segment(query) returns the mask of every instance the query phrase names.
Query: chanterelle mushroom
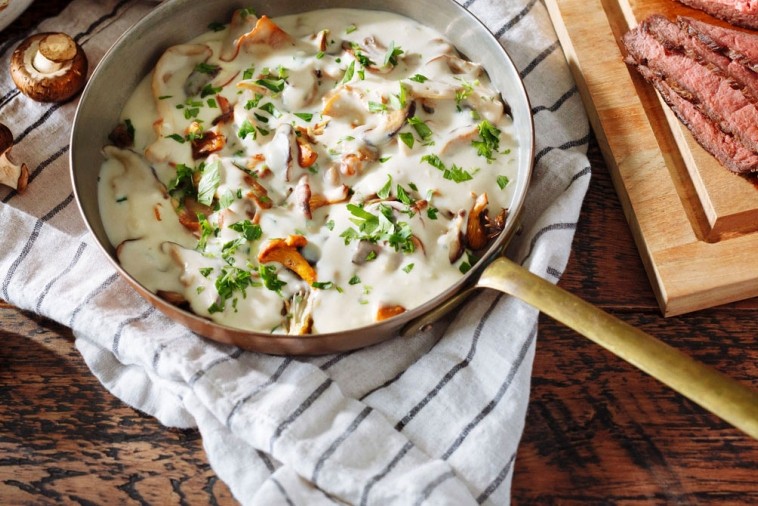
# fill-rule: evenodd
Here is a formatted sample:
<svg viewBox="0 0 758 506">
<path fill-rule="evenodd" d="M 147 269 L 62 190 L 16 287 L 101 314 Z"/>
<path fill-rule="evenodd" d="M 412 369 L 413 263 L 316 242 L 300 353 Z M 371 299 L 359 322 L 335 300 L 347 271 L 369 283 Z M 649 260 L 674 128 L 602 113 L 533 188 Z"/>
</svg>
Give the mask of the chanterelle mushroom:
<svg viewBox="0 0 758 506">
<path fill-rule="evenodd" d="M 45 102 L 64 102 L 80 91 L 85 84 L 88 66 L 87 58 L 82 48 L 70 37 L 63 33 L 51 33 L 47 32 L 33 35 L 20 44 L 14 51 L 11 58 L 10 71 L 13 80 L 20 91 L 34 100 Z"/>
<path fill-rule="evenodd" d="M 27 186 L 29 173 L 26 164 L 17 165 L 10 156 L 11 148 L 13 144 L 13 137 L 11 132 L 8 127 L 0 123 L 0 183 L 15 189 L 20 192 L 23 192 Z"/>
</svg>

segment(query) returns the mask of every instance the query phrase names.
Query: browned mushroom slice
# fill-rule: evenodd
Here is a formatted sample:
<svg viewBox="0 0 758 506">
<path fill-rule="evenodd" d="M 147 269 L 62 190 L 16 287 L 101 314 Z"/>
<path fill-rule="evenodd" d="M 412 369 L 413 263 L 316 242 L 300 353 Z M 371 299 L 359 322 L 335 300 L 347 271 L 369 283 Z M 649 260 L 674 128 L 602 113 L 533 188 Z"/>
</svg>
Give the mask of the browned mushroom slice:
<svg viewBox="0 0 758 506">
<path fill-rule="evenodd" d="M 246 50 L 262 45 L 273 49 L 277 49 L 289 44 L 295 43 L 291 36 L 265 15 L 258 18 L 254 28 L 249 32 L 241 36 L 239 40 L 239 45 Z"/>
<path fill-rule="evenodd" d="M 11 77 L 20 91 L 34 100 L 45 102 L 64 102 L 80 91 L 85 84 L 88 67 L 87 58 L 82 48 L 68 34 L 47 32 L 33 35 L 21 43 L 14 51 L 11 58 L 10 69 Z"/>
<path fill-rule="evenodd" d="M 450 132 L 449 139 L 441 148 L 439 154 L 443 155 L 448 153 L 456 147 L 461 145 L 470 146 L 472 141 L 477 137 L 479 130 L 477 125 L 470 125 L 468 126 L 460 127 Z"/>
<path fill-rule="evenodd" d="M 119 148 L 126 148 L 133 147 L 134 143 L 134 132 L 133 127 L 130 127 L 126 122 L 120 122 L 111 132 L 108 137 L 109 141 L 115 146 Z"/>
<path fill-rule="evenodd" d="M 152 93 L 158 114 L 160 119 L 157 125 L 159 134 L 175 134 L 179 126 L 185 121 L 184 112 L 178 109 L 168 100 L 161 99 L 170 96 L 182 97 L 186 79 L 198 65 L 207 61 L 212 54 L 212 50 L 205 44 L 183 44 L 170 47 L 161 55 L 154 69 L 151 82 Z"/>
<path fill-rule="evenodd" d="M 314 211 L 319 208 L 329 205 L 345 202 L 349 199 L 349 187 L 346 185 L 342 185 L 326 194 L 315 194 L 311 195 L 309 202 L 310 211 Z"/>
<path fill-rule="evenodd" d="M 158 290 L 156 293 L 158 296 L 171 304 L 180 307 L 188 306 L 188 302 L 184 294 L 178 292 L 172 291 L 162 290 Z"/>
<path fill-rule="evenodd" d="M 287 333 L 293 335 L 303 335 L 312 333 L 313 323 L 313 298 L 310 296 L 312 292 L 308 291 L 299 291 L 290 298 L 284 301 L 284 311 L 285 315 L 284 328 Z"/>
<path fill-rule="evenodd" d="M 463 59 L 458 56 L 450 54 L 445 54 L 432 58 L 426 65 L 432 67 L 441 66 L 443 71 L 449 71 L 456 75 L 466 75 L 467 78 L 474 79 L 480 76 L 483 72 L 482 66 L 476 63 Z"/>
<path fill-rule="evenodd" d="M 211 121 L 213 126 L 226 124 L 232 122 L 234 117 L 234 110 L 228 99 L 221 95 L 216 95 L 216 101 L 221 111 L 221 114 Z"/>
<path fill-rule="evenodd" d="M 506 208 L 502 208 L 500 212 L 492 219 L 487 213 L 485 216 L 485 230 L 488 240 L 491 240 L 499 236 L 505 228 L 505 224 L 508 212 Z"/>
<path fill-rule="evenodd" d="M 378 159 L 378 152 L 366 146 L 359 148 L 355 153 L 348 153 L 342 156 L 340 162 L 340 171 L 343 175 L 352 176 L 360 173 L 367 164 Z"/>
<path fill-rule="evenodd" d="M 308 168 L 314 165 L 318 157 L 318 153 L 316 152 L 306 136 L 302 135 L 296 137 L 298 152 L 298 164 L 303 168 Z"/>
<path fill-rule="evenodd" d="M 17 164 L 11 157 L 11 149 L 13 145 L 13 136 L 9 128 L 5 125 L 0 123 L 0 184 L 6 185 L 16 190 L 21 193 L 25 190 L 28 183 L 29 172 L 25 163 Z"/>
<path fill-rule="evenodd" d="M 212 130 L 208 130 L 192 137 L 191 145 L 192 151 L 192 156 L 195 161 L 207 157 L 211 154 L 220 151 L 226 145 L 226 139 L 224 135 Z"/>
<path fill-rule="evenodd" d="M 380 146 L 385 144 L 391 140 L 404 125 L 408 117 L 415 115 L 416 106 L 414 101 L 406 101 L 405 106 L 400 109 L 386 111 L 372 116 L 378 120 L 375 125 L 369 125 L 362 137 L 364 141 L 373 146 Z"/>
<path fill-rule="evenodd" d="M 380 305 L 376 312 L 375 319 L 377 321 L 382 321 L 404 313 L 406 310 L 403 306 L 399 305 Z"/>
<path fill-rule="evenodd" d="M 487 194 L 483 193 L 476 198 L 469 214 L 466 229 L 466 242 L 469 248 L 474 251 L 482 249 L 486 246 L 488 241 L 484 226 L 484 217 L 488 201 Z"/>
<path fill-rule="evenodd" d="M 329 39 L 329 35 L 330 31 L 328 29 L 324 29 L 311 36 L 311 38 L 314 42 L 318 51 L 323 52 L 327 50 Z"/>
<path fill-rule="evenodd" d="M 291 235 L 284 239 L 276 238 L 268 241 L 260 250 L 258 256 L 258 261 L 262 263 L 276 262 L 292 271 L 305 281 L 310 285 L 317 281 L 316 271 L 301 254 L 297 249 L 307 246 L 307 239 L 301 235 Z"/>
<path fill-rule="evenodd" d="M 244 195 L 254 201 L 258 208 L 263 209 L 270 209 L 273 205 L 272 199 L 268 195 L 268 190 L 260 183 L 256 177 L 248 174 L 246 174 L 244 178 L 245 182 L 250 186 L 250 190 Z"/>
<path fill-rule="evenodd" d="M 463 254 L 465 249 L 464 240 L 464 231 L 466 212 L 465 210 L 460 210 L 455 216 L 451 222 L 447 237 L 449 260 L 451 264 L 452 264 L 459 260 Z"/>
<path fill-rule="evenodd" d="M 180 224 L 195 235 L 199 236 L 201 227 L 200 226 L 198 215 L 202 214 L 206 216 L 210 215 L 214 211 L 211 207 L 200 203 L 193 197 L 185 196 L 181 202 L 172 198 L 172 203 L 177 214 Z"/>
<path fill-rule="evenodd" d="M 239 9 L 234 11 L 229 25 L 227 34 L 222 43 L 219 59 L 228 62 L 234 60 L 238 54 L 242 37 L 254 29 L 258 19 L 249 9 Z"/>
<path fill-rule="evenodd" d="M 312 215 L 310 203 L 311 199 L 311 190 L 308 176 L 304 175 L 300 179 L 293 193 L 293 195 L 297 207 L 309 221 L 312 219 Z"/>
</svg>

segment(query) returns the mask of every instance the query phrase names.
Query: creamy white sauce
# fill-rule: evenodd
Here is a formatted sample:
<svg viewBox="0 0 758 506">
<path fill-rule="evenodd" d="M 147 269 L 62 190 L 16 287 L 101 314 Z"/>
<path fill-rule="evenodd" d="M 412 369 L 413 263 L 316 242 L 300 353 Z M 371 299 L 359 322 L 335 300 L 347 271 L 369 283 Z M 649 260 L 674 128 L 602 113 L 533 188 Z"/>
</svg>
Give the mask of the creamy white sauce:
<svg viewBox="0 0 758 506">
<path fill-rule="evenodd" d="M 461 278 L 468 253 L 450 262 L 456 219 L 464 228 L 476 196 L 486 193 L 491 219 L 510 204 L 516 171 L 516 148 L 511 117 L 503 113 L 503 103 L 480 66 L 462 60 L 440 34 L 401 15 L 339 8 L 274 19 L 280 30 L 250 32 L 236 50 L 234 38 L 256 26 L 257 19 L 236 14 L 232 25 L 166 51 L 151 75 L 145 77 L 125 106 L 120 118 L 134 127 L 134 146 L 126 150 L 107 146 L 100 179 L 99 202 L 105 228 L 124 268 L 150 291 L 180 293 L 195 313 L 234 327 L 265 332 L 333 332 L 375 323 L 381 308 L 412 309 L 440 293 Z M 182 165 L 197 171 L 195 183 L 203 177 L 200 169 L 217 174 L 211 207 L 205 209 L 209 234 L 187 228 L 180 221 L 196 215 L 175 191 L 167 191 Z M 315 287 L 278 261 L 259 262 L 258 253 L 273 240 L 303 235 L 308 244 L 291 250 L 309 263 L 318 279 Z M 360 235 L 355 209 L 395 232 L 409 229 L 397 252 L 388 242 L 389 234 L 373 234 L 372 241 L 349 240 L 344 234 Z M 224 147 L 194 160 L 189 135 L 193 130 L 223 136 Z M 480 125 L 491 126 L 490 160 L 478 152 L 475 143 L 483 143 Z M 265 287 L 259 271 L 267 267 L 283 285 Z M 252 224 L 260 236 L 249 242 L 237 223 Z M 225 271 L 248 281 L 230 285 L 217 280 Z M 225 98 L 234 114 L 214 126 Z M 297 160 L 311 150 L 318 156 L 313 165 L 302 168 Z M 312 325 L 290 325 L 302 313 L 312 315 Z M 310 190 L 311 217 L 303 209 L 306 183 Z M 430 163 L 436 155 L 449 174 Z M 385 64 L 392 47 L 398 48 L 391 62 Z M 317 207 L 314 197 L 331 202 Z M 215 78 L 206 72 L 219 67 Z M 297 137 L 308 145 L 299 148 Z M 325 49 L 319 47 L 325 32 Z"/>
</svg>

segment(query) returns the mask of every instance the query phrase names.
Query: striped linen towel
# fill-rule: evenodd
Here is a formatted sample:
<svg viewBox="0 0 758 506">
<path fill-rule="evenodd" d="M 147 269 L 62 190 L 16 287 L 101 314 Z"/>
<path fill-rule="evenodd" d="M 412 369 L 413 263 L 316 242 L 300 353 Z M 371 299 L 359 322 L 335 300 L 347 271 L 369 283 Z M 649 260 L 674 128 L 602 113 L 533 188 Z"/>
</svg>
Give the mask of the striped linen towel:
<svg viewBox="0 0 758 506">
<path fill-rule="evenodd" d="M 5 225 L 5 238 L 0 249 L 0 298 L 71 327 L 86 363 L 107 389 L 130 405 L 173 427 L 198 427 L 212 467 L 242 504 L 508 504 L 516 453 L 525 418 L 537 329 L 537 310 L 508 297 L 485 291 L 471 300 L 458 316 L 410 339 L 396 339 L 368 349 L 317 358 L 272 357 L 211 343 L 176 325 L 141 299 L 117 274 L 93 243 L 78 213 L 68 178 L 68 139 L 77 101 L 62 105 L 38 104 L 19 94 L 5 72 L 0 78 L 0 120 L 11 128 L 16 138 L 15 158 L 26 162 L 32 175 L 25 194 L 0 189 L 0 219 Z M 590 134 L 586 115 L 543 4 L 534 0 L 467 0 L 464 5 L 487 24 L 511 54 L 529 90 L 537 132 L 536 168 L 523 219 L 523 232 L 510 244 L 509 255 L 537 274 L 556 282 L 565 266 L 590 173 L 586 150 Z M 83 46 L 93 67 L 114 40 L 155 4 L 144 0 L 76 0 L 57 17 L 46 20 L 34 31 L 65 30 Z M 18 40 L 2 40 L 0 50 L 4 69 Z"/>
</svg>

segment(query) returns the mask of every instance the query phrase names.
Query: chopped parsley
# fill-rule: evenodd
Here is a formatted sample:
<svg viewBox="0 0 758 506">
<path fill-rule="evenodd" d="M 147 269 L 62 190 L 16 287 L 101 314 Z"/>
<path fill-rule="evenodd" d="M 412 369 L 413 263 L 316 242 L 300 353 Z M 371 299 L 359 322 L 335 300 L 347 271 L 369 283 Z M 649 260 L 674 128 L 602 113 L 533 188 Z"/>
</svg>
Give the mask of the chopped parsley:
<svg viewBox="0 0 758 506">
<path fill-rule="evenodd" d="M 220 183 L 221 178 L 220 173 L 221 162 L 217 159 L 216 161 L 204 167 L 201 178 L 198 184 L 197 201 L 202 204 L 209 205 L 212 203 L 215 193 Z"/>
<path fill-rule="evenodd" d="M 219 296 L 218 300 L 207 309 L 210 314 L 223 311 L 228 300 L 233 298 L 236 292 L 241 292 L 242 296 L 245 297 L 245 290 L 250 286 L 255 285 L 250 271 L 233 266 L 228 265 L 221 268 L 221 273 L 214 283 Z"/>
<path fill-rule="evenodd" d="M 213 271 L 214 269 L 211 267 L 202 267 L 204 268 L 200 268 L 199 271 L 202 276 L 206 278 L 208 278 Z"/>
<path fill-rule="evenodd" d="M 251 124 L 249 120 L 246 119 L 241 126 L 237 134 L 240 139 L 245 139 L 248 135 L 252 134 L 254 140 L 257 136 L 255 127 Z"/>
<path fill-rule="evenodd" d="M 391 65 L 396 66 L 398 62 L 398 57 L 405 53 L 400 47 L 395 45 L 394 39 L 390 44 L 384 60 L 384 66 L 386 67 Z"/>
<path fill-rule="evenodd" d="M 375 113 L 380 112 L 386 112 L 388 108 L 386 104 L 379 102 L 369 101 L 368 104 L 369 112 Z"/>
<path fill-rule="evenodd" d="M 171 180 L 167 186 L 168 191 L 170 196 L 181 202 L 185 196 L 191 196 L 195 195 L 194 180 L 193 180 L 195 169 L 184 164 L 180 163 L 175 166 L 176 176 Z"/>
<path fill-rule="evenodd" d="M 292 113 L 296 116 L 304 121 L 309 122 L 311 121 L 313 117 L 313 113 Z"/>
<path fill-rule="evenodd" d="M 391 175 L 387 175 L 387 180 L 386 182 L 381 189 L 377 192 L 377 196 L 382 199 L 386 199 L 389 197 L 391 189 L 392 182 L 392 178 Z"/>
<path fill-rule="evenodd" d="M 361 282 L 360 278 L 356 275 L 353 275 L 348 282 L 349 285 L 353 285 L 360 284 Z"/>
<path fill-rule="evenodd" d="M 503 175 L 499 175 L 498 177 L 497 175 L 496 181 L 500 189 L 503 190 L 509 183 L 510 182 L 508 177 Z"/>
<path fill-rule="evenodd" d="M 255 71 L 255 67 L 253 66 L 244 70 L 242 76 L 243 80 L 249 80 L 253 78 L 254 76 Z"/>
<path fill-rule="evenodd" d="M 349 34 L 354 32 L 357 30 L 357 26 L 355 24 L 351 24 L 345 29 L 346 34 Z"/>
<path fill-rule="evenodd" d="M 398 134 L 398 135 L 402 142 L 408 146 L 408 148 L 412 149 L 414 145 L 415 141 L 415 139 L 412 133 L 408 132 L 402 132 Z"/>
<path fill-rule="evenodd" d="M 426 142 L 430 139 L 433 134 L 431 129 L 417 116 L 412 117 L 408 118 L 408 122 L 414 129 L 421 139 Z"/>
<path fill-rule="evenodd" d="M 254 241 L 262 237 L 262 230 L 260 225 L 252 223 L 250 220 L 244 220 L 235 223 L 229 226 L 229 228 L 237 232 L 241 233 L 245 240 L 250 241 Z"/>
<path fill-rule="evenodd" d="M 285 87 L 286 81 L 282 78 L 277 79 L 269 78 L 263 78 L 255 81 L 255 83 L 275 93 L 281 93 Z"/>
<path fill-rule="evenodd" d="M 405 267 L 404 266 L 402 270 L 407 273 L 410 273 L 412 269 L 413 269 L 415 264 L 413 263 L 409 263 Z"/>
<path fill-rule="evenodd" d="M 413 76 L 409 79 L 411 80 L 419 83 L 423 83 L 427 81 L 428 77 L 418 73 Z"/>
<path fill-rule="evenodd" d="M 424 155 L 421 160 L 422 162 L 426 162 L 443 172 L 443 178 L 449 180 L 459 183 L 473 179 L 473 174 L 469 172 L 454 164 L 453 164 L 448 168 L 437 155 L 431 154 L 429 155 Z"/>
<path fill-rule="evenodd" d="M 477 154 L 485 158 L 490 162 L 494 159 L 494 154 L 499 150 L 499 138 L 501 131 L 493 125 L 488 120 L 483 120 L 478 124 L 478 128 L 480 139 L 472 140 L 472 144 L 477 150 Z"/>
<path fill-rule="evenodd" d="M 391 207 L 383 204 L 378 205 L 379 214 L 374 214 L 355 204 L 347 204 L 348 211 L 353 215 L 349 220 L 358 227 L 357 231 L 351 227 L 341 234 L 347 244 L 356 239 L 361 240 L 367 240 L 371 242 L 385 241 L 397 251 L 402 251 L 406 253 L 411 253 L 416 250 L 414 243 L 411 239 L 412 231 L 408 222 L 400 222 L 396 220 Z M 372 250 L 367 257 L 367 261 L 376 257 L 376 253 Z"/>
<path fill-rule="evenodd" d="M 355 71 L 355 61 L 351 61 L 351 62 L 347 68 L 342 80 L 343 84 L 348 82 L 353 79 L 353 78 Z"/>
<path fill-rule="evenodd" d="M 268 289 L 281 294 L 281 290 L 287 283 L 279 279 L 274 265 L 260 265 L 258 269 L 259 274 L 264 286 Z"/>
</svg>

